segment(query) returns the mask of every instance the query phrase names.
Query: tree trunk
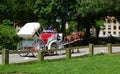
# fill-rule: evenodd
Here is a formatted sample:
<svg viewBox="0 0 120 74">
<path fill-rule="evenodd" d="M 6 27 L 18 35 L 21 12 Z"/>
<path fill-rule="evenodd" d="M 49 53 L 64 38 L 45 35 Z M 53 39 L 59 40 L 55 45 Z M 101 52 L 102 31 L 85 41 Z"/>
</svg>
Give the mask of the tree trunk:
<svg viewBox="0 0 120 74">
<path fill-rule="evenodd" d="M 99 34 L 100 28 L 96 28 L 96 38 L 99 39 Z"/>
<path fill-rule="evenodd" d="M 61 31 L 63 35 L 63 37 L 67 35 L 66 34 L 65 23 L 67 22 L 62 20 L 62 24 Z"/>
<path fill-rule="evenodd" d="M 89 44 L 90 40 L 90 25 L 88 24 L 86 28 L 86 32 L 84 38 L 84 42 L 83 40 L 84 43 L 82 44 Z"/>
<path fill-rule="evenodd" d="M 79 21 L 78 19 L 77 24 L 77 31 L 81 31 L 80 19 Z"/>
</svg>

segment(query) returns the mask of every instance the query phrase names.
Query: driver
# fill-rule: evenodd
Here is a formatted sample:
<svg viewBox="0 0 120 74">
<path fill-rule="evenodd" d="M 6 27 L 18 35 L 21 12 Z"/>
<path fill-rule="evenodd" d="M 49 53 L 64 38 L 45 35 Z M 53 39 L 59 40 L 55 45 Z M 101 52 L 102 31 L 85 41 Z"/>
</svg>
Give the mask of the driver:
<svg viewBox="0 0 120 74">
<path fill-rule="evenodd" d="M 53 26 L 51 25 L 50 25 L 47 30 L 54 30 Z"/>
<path fill-rule="evenodd" d="M 48 32 L 57 33 L 57 30 L 51 25 L 47 28 Z"/>
</svg>

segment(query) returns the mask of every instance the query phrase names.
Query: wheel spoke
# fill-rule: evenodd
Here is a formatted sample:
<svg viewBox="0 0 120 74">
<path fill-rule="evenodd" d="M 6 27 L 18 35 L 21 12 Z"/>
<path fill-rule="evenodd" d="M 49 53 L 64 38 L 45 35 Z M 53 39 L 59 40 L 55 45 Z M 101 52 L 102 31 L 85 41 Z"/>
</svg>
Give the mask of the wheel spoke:
<svg viewBox="0 0 120 74">
<path fill-rule="evenodd" d="M 26 51 L 24 50 L 28 51 L 29 49 L 22 46 L 22 41 L 18 43 L 17 48 L 18 51 Z M 22 57 L 24 57 L 28 55 L 30 53 L 28 52 L 24 53 L 20 52 L 19 55 Z"/>
<path fill-rule="evenodd" d="M 34 42 L 32 47 L 36 48 L 34 49 L 37 50 L 45 50 L 45 46 L 43 41 L 39 39 Z M 34 52 L 33 55 L 37 57 L 38 53 L 39 52 Z"/>
</svg>

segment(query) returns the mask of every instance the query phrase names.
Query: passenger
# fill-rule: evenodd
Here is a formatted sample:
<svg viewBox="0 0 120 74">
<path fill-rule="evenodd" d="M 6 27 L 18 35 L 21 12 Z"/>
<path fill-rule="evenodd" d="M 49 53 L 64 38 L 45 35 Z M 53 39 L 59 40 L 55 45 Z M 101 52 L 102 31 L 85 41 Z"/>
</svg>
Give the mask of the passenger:
<svg viewBox="0 0 120 74">
<path fill-rule="evenodd" d="M 53 29 L 54 33 L 57 33 L 57 31 L 54 27 L 54 31 Z"/>
<path fill-rule="evenodd" d="M 47 29 L 48 30 L 50 31 L 48 32 L 57 33 L 56 27 L 55 29 L 51 24 Z"/>
<path fill-rule="evenodd" d="M 47 30 L 54 30 L 53 26 L 51 25 L 50 25 Z"/>
</svg>

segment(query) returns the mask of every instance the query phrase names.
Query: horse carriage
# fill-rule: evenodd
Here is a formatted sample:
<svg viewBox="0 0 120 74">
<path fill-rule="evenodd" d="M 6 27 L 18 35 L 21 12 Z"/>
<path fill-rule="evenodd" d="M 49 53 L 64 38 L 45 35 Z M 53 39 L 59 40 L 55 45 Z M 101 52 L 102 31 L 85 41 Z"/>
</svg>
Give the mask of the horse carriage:
<svg viewBox="0 0 120 74">
<path fill-rule="evenodd" d="M 17 48 L 18 51 L 26 51 L 24 50 L 29 51 L 31 51 L 33 55 L 36 56 L 38 55 L 38 51 L 37 53 L 38 50 L 47 50 L 54 49 L 58 48 L 56 49 L 64 48 L 64 45 L 62 43 L 62 33 L 57 33 L 52 30 L 45 30 L 39 34 L 38 31 L 40 27 L 40 24 L 36 22 L 32 22 L 30 23 L 26 23 L 20 30 L 17 34 L 18 36 L 23 38 L 23 39 L 22 41 L 18 43 Z M 18 54 L 23 57 L 25 56 L 29 56 L 28 55 L 30 52 L 23 52 Z M 54 52 L 55 51 L 51 52 L 49 52 L 53 54 Z M 37 51 L 35 52 L 32 52 L 33 51 Z"/>
</svg>

